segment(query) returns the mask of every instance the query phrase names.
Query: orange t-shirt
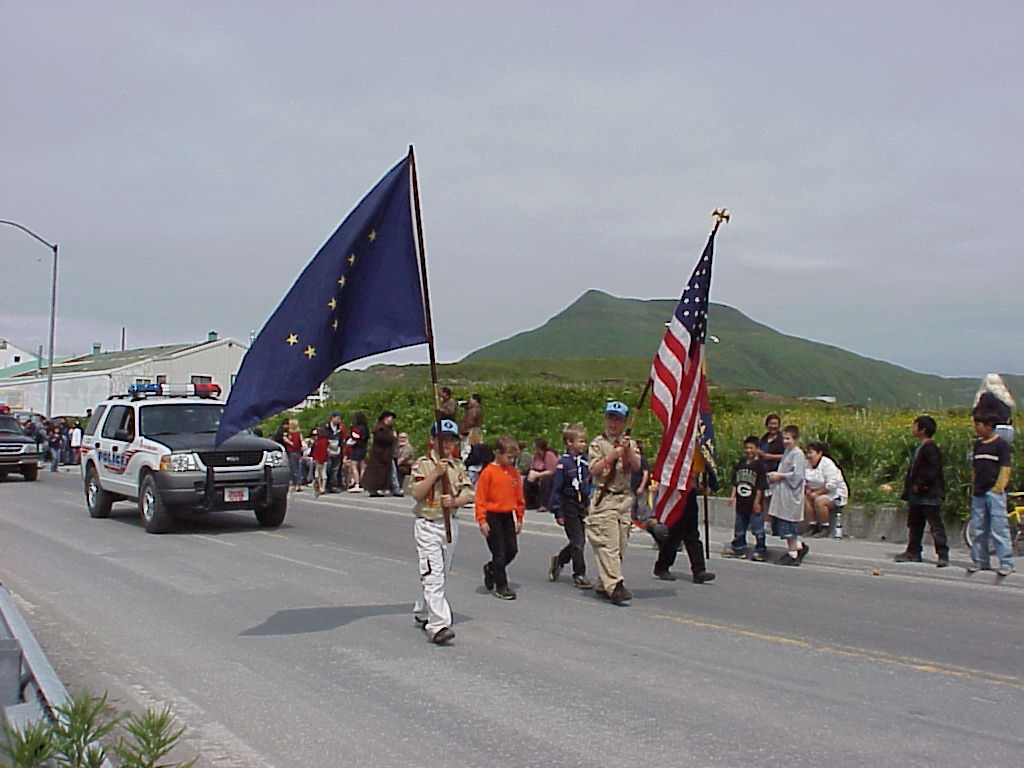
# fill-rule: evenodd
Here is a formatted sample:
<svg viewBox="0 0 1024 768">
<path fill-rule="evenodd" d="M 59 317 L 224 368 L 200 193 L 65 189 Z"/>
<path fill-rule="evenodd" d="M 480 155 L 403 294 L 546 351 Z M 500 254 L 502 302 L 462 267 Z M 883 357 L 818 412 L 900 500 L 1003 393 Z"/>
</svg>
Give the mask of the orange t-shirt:
<svg viewBox="0 0 1024 768">
<path fill-rule="evenodd" d="M 522 485 L 522 477 L 514 466 L 504 467 L 495 462 L 487 465 L 479 475 L 476 486 L 475 507 L 475 516 L 478 523 L 486 522 L 486 513 L 491 512 L 515 512 L 518 521 L 522 522 L 525 510 L 525 504 Z"/>
</svg>

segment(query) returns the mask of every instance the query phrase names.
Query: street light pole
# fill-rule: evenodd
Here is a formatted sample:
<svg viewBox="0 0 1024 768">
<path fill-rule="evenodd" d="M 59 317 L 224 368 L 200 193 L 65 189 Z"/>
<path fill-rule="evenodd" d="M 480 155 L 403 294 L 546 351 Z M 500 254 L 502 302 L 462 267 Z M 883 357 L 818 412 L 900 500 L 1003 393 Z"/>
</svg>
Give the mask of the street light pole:
<svg viewBox="0 0 1024 768">
<path fill-rule="evenodd" d="M 45 415 L 49 418 L 52 414 L 53 375 L 55 336 L 56 303 L 58 266 L 58 244 L 50 243 L 26 227 L 13 221 L 0 220 L 0 224 L 12 226 L 23 231 L 53 251 L 53 260 L 49 328 L 49 340 Z"/>
</svg>

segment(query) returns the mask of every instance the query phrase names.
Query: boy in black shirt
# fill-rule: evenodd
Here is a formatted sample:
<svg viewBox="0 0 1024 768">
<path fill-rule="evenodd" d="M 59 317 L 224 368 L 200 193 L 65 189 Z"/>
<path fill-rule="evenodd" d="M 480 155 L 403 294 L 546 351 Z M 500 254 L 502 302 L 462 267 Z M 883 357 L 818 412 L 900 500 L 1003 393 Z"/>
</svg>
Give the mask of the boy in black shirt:
<svg viewBox="0 0 1024 768">
<path fill-rule="evenodd" d="M 908 502 L 908 540 L 906 550 L 895 556 L 895 562 L 922 562 L 922 541 L 926 520 L 930 527 L 937 558 L 936 567 L 948 567 L 949 550 L 946 531 L 942 518 L 942 505 L 945 495 L 942 454 L 932 438 L 937 430 L 935 419 L 923 414 L 915 419 L 912 432 L 918 443 L 913 452 L 905 478 L 902 499 Z"/>
<path fill-rule="evenodd" d="M 726 557 L 744 558 L 747 553 L 746 531 L 748 527 L 755 536 L 755 552 L 751 559 L 758 562 L 766 561 L 767 552 L 762 503 L 763 493 L 767 486 L 765 463 L 759 457 L 759 441 L 754 435 L 744 439 L 744 457 L 737 463 L 732 476 L 732 491 L 727 504 L 736 504 L 736 510 L 734 531 L 735 537 L 731 544 L 731 549 L 722 554 Z"/>
<path fill-rule="evenodd" d="M 998 575 L 1007 576 L 1014 571 L 1013 556 L 1008 528 L 1006 490 L 1011 475 L 1011 458 L 1009 445 L 994 432 L 999 417 L 993 412 L 984 410 L 974 413 L 974 428 L 979 438 L 975 443 L 973 449 L 971 526 L 974 537 L 971 550 L 972 561 L 967 568 L 967 574 L 990 569 L 989 536 L 993 541 L 996 556 L 999 560 Z"/>
</svg>

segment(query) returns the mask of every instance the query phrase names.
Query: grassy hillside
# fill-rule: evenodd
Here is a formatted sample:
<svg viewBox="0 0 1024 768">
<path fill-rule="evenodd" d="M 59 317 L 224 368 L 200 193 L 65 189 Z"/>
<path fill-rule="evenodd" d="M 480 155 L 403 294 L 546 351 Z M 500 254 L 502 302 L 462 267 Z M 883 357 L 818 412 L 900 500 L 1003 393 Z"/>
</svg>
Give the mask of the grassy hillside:
<svg viewBox="0 0 1024 768">
<path fill-rule="evenodd" d="M 952 379 L 909 371 L 896 365 L 866 358 L 834 347 L 783 334 L 750 319 L 732 307 L 712 303 L 709 315 L 709 332 L 720 340 L 708 346 L 709 376 L 720 386 L 757 390 L 794 397 L 835 396 L 840 403 L 856 403 L 917 408 L 967 404 L 977 383 L 967 379 Z M 464 359 L 463 364 L 490 362 L 566 358 L 549 366 L 570 372 L 579 366 L 581 377 L 589 367 L 580 359 L 613 355 L 636 356 L 643 377 L 676 304 L 675 300 L 646 300 L 618 298 L 592 289 L 542 326 L 495 343 L 474 352 Z M 624 363 L 619 370 L 631 370 Z"/>
</svg>

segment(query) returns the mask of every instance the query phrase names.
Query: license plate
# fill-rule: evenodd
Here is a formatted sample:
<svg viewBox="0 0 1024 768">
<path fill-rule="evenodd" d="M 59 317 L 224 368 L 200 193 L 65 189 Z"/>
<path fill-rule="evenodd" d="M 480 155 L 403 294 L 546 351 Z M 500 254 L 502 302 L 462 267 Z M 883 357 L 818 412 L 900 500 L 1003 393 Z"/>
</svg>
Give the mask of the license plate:
<svg viewBox="0 0 1024 768">
<path fill-rule="evenodd" d="M 228 488 L 224 489 L 224 498 L 225 502 L 244 502 L 249 500 L 249 490 L 246 486 L 241 488 Z"/>
</svg>

